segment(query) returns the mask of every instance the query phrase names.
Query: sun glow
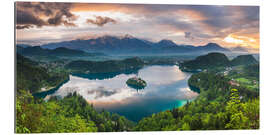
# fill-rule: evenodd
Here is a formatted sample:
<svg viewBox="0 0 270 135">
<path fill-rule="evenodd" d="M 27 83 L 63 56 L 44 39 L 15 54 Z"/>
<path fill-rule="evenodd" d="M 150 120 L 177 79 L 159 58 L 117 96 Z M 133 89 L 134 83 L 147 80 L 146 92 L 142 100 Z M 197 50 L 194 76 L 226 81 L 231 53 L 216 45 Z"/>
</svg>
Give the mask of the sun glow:
<svg viewBox="0 0 270 135">
<path fill-rule="evenodd" d="M 239 45 L 245 47 L 258 48 L 259 46 L 259 41 L 256 37 L 250 36 L 242 36 L 241 34 L 241 36 L 233 34 L 229 34 L 228 36 L 223 39 L 223 41 L 232 45 Z"/>
<path fill-rule="evenodd" d="M 223 41 L 224 41 L 228 43 L 240 44 L 244 42 L 244 40 L 238 39 L 234 37 L 231 35 L 227 36 L 226 39 L 225 37 Z"/>
</svg>

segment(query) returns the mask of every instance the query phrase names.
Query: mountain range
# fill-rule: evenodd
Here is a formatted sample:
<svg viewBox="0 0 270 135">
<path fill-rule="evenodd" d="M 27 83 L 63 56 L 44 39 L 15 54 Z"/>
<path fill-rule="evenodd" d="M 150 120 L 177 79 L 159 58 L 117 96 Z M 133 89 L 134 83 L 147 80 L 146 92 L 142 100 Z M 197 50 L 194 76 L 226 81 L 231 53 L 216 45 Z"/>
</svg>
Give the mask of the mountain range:
<svg viewBox="0 0 270 135">
<path fill-rule="evenodd" d="M 230 49 L 230 50 L 234 52 L 248 52 L 248 49 L 243 47 L 238 46 Z"/>
<path fill-rule="evenodd" d="M 99 52 L 111 54 L 123 54 L 150 53 L 186 53 L 202 51 L 207 52 L 217 51 L 226 52 L 230 51 L 229 49 L 221 47 L 221 46 L 215 43 L 209 43 L 205 45 L 201 46 L 183 45 L 179 45 L 170 40 L 162 40 L 158 42 L 154 42 L 129 36 L 118 37 L 116 36 L 102 36 L 97 38 L 84 40 L 82 39 L 52 43 L 45 44 L 40 46 L 41 48 L 46 49 L 55 49 L 61 47 L 88 52 Z M 24 48 L 28 45 L 22 45 L 18 44 L 18 45 Z"/>
</svg>

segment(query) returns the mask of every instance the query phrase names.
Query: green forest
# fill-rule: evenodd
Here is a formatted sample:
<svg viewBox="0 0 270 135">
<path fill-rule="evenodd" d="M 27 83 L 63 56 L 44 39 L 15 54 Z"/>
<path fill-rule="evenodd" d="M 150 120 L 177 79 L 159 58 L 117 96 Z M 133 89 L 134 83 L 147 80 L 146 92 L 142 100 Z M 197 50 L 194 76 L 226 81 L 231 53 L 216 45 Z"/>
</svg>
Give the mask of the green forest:
<svg viewBox="0 0 270 135">
<path fill-rule="evenodd" d="M 152 114 L 151 116 L 143 118 L 137 123 L 115 113 L 111 113 L 105 110 L 98 111 L 80 95 L 76 93 L 71 93 L 67 96 L 61 99 L 56 97 L 51 97 L 47 102 L 40 98 L 35 98 L 32 94 L 40 91 L 44 87 L 54 87 L 69 79 L 68 74 L 72 71 L 79 71 L 80 66 L 73 63 L 81 63 L 86 66 L 83 71 L 93 69 L 92 72 L 101 72 L 99 67 L 104 64 L 108 65 L 112 64 L 113 69 L 109 70 L 105 65 L 104 70 L 115 71 L 119 69 L 125 69 L 134 68 L 135 65 L 141 67 L 145 64 L 137 58 L 133 59 L 128 59 L 121 61 L 116 61 L 98 62 L 97 67 L 93 67 L 93 63 L 84 61 L 75 61 L 63 67 L 63 69 L 55 71 L 51 69 L 42 67 L 39 63 L 17 54 L 17 76 L 16 80 L 17 84 L 16 99 L 16 133 L 52 133 L 75 132 L 109 132 L 132 131 L 158 131 L 193 130 L 213 130 L 236 129 L 259 129 L 259 88 L 250 87 L 251 83 L 259 81 L 259 64 L 255 63 L 240 65 L 236 68 L 232 70 L 226 75 L 219 71 L 205 71 L 193 74 L 188 81 L 189 86 L 198 89 L 199 95 L 195 100 L 187 102 L 184 106 L 175 108 L 161 112 Z M 225 66 L 219 63 L 218 66 Z"/>
<path fill-rule="evenodd" d="M 200 73 L 192 76 L 189 81 L 190 85 L 200 88 L 200 94 L 198 98 L 194 101 L 188 103 L 182 107 L 155 114 L 150 117 L 144 118 L 138 123 L 134 129 L 140 131 L 160 131 L 189 130 L 214 130 L 237 129 L 259 129 L 259 97 L 257 91 L 249 91 L 248 89 L 240 87 L 233 87 L 228 84 L 228 79 L 222 76 L 211 73 Z M 198 82 L 199 78 L 201 80 Z"/>
<path fill-rule="evenodd" d="M 126 118 L 117 114 L 112 114 L 104 110 L 102 112 L 98 112 L 79 95 L 75 93 L 70 94 L 61 100 L 57 100 L 57 98 L 53 98 L 46 102 L 42 100 L 38 100 L 33 98 L 33 96 L 28 92 L 24 91 L 17 94 L 16 107 L 16 133 L 52 133 L 75 132 L 102 132 L 125 131 L 130 131 L 135 123 L 126 119 Z"/>
</svg>

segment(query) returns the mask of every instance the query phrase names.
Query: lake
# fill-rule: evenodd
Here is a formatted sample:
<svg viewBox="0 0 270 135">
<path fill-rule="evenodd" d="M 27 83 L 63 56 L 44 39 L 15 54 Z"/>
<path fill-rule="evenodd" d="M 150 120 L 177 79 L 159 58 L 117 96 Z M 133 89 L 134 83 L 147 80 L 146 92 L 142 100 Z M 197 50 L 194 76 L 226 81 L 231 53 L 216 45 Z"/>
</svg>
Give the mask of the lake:
<svg viewBox="0 0 270 135">
<path fill-rule="evenodd" d="M 75 91 L 81 95 L 91 104 L 98 110 L 104 109 L 111 112 L 117 113 L 126 117 L 131 120 L 136 121 L 140 120 L 143 117 L 151 115 L 151 114 L 181 106 L 185 104 L 187 100 L 191 100 L 197 97 L 198 93 L 191 91 L 187 84 L 188 78 L 192 75 L 189 73 L 183 72 L 176 66 L 147 66 L 135 72 L 123 73 L 112 75 L 98 74 L 76 75 L 70 75 L 70 80 L 62 85 L 53 93 L 49 95 L 44 99 L 47 99 L 51 96 L 55 96 L 64 97 L 69 93 Z M 147 86 L 143 89 L 139 90 L 127 86 L 126 82 L 130 77 L 138 76 L 147 82 Z"/>
</svg>

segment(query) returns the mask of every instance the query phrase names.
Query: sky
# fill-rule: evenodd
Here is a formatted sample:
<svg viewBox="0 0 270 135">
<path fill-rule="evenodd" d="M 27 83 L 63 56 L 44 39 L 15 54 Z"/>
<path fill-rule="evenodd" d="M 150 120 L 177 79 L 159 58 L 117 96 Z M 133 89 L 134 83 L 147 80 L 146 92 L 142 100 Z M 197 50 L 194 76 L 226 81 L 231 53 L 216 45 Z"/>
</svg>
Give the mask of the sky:
<svg viewBox="0 0 270 135">
<path fill-rule="evenodd" d="M 260 42 L 259 25 L 259 6 L 231 6 L 209 5 L 174 5 L 142 4 L 126 4 L 70 3 L 53 3 L 47 2 L 43 3 L 35 2 L 16 2 L 16 12 L 15 16 L 16 22 L 16 43 L 21 44 L 40 45 L 53 42 L 58 42 L 79 39 L 88 39 L 106 35 L 121 36 L 130 35 L 134 37 L 157 42 L 163 39 L 171 40 L 180 45 L 196 45 L 194 46 L 204 45 L 210 42 L 217 43 L 224 47 L 237 47 L 239 46 L 247 48 L 252 51 L 258 51 Z"/>
</svg>

